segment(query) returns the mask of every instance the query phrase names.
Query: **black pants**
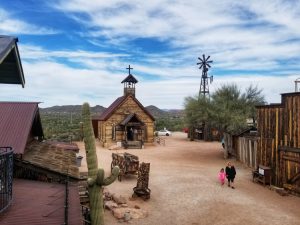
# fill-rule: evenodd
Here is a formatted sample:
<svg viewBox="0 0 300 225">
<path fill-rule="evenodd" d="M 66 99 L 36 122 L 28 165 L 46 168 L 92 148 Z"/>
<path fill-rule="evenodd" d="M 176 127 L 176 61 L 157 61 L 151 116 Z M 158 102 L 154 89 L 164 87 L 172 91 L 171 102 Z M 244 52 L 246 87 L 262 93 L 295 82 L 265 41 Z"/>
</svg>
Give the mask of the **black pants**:
<svg viewBox="0 0 300 225">
<path fill-rule="evenodd" d="M 229 183 L 230 182 L 234 182 L 235 177 L 227 177 Z"/>
</svg>

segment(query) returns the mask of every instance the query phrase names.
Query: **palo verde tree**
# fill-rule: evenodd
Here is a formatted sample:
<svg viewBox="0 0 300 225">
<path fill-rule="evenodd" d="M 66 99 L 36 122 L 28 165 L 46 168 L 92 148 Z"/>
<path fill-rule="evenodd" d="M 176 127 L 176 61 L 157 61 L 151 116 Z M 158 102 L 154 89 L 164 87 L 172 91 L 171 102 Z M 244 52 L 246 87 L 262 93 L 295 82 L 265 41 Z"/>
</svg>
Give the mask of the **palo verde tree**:
<svg viewBox="0 0 300 225">
<path fill-rule="evenodd" d="M 197 100 L 196 98 L 189 97 L 185 99 L 185 104 L 186 120 L 189 125 L 198 125 L 203 121 L 209 121 L 212 126 L 219 129 L 222 132 L 230 132 L 239 130 L 244 128 L 247 126 L 246 121 L 249 118 L 255 118 L 255 105 L 264 104 L 264 96 L 262 95 L 262 91 L 257 88 L 250 85 L 243 94 L 236 84 L 225 84 L 216 90 L 211 96 L 210 100 L 206 99 L 201 99 Z"/>
<path fill-rule="evenodd" d="M 91 220 L 91 225 L 104 225 L 103 190 L 103 186 L 107 186 L 115 181 L 119 173 L 119 167 L 115 167 L 113 168 L 111 176 L 104 178 L 104 170 L 101 168 L 98 169 L 98 162 L 96 153 L 96 149 L 94 136 L 90 114 L 90 108 L 88 103 L 84 103 L 82 109 L 83 126 L 84 144 L 85 142 L 86 155 L 88 170 L 88 187 L 90 204 Z"/>
<path fill-rule="evenodd" d="M 212 115 L 212 120 L 215 125 L 220 129 L 218 130 L 229 132 L 237 130 L 242 129 L 246 126 L 247 114 L 245 106 L 245 102 L 242 96 L 240 89 L 234 84 L 227 85 L 223 85 L 213 93 L 212 98 L 212 109 L 214 113 Z"/>
<path fill-rule="evenodd" d="M 210 100 L 204 96 L 200 96 L 198 97 L 186 97 L 184 102 L 185 110 L 185 121 L 187 125 L 190 129 L 189 128 L 189 132 L 193 132 L 194 128 L 203 126 L 203 122 L 206 121 L 210 121 L 211 119 L 211 107 Z M 194 134 L 190 133 L 191 137 L 191 141 L 193 139 L 193 135 Z"/>
</svg>

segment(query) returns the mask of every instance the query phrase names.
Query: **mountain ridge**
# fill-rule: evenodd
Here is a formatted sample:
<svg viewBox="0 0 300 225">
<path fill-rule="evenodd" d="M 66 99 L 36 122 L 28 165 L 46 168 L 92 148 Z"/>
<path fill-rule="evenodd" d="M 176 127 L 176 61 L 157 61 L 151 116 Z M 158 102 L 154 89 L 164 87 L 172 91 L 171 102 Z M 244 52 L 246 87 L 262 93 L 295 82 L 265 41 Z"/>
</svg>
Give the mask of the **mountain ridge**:
<svg viewBox="0 0 300 225">
<path fill-rule="evenodd" d="M 40 108 L 41 113 L 46 114 L 52 114 L 61 113 L 65 114 L 72 113 L 81 114 L 81 111 L 82 105 L 57 105 L 55 106 L 48 107 L 42 108 Z M 172 117 L 179 117 L 183 116 L 184 112 L 184 110 L 176 109 L 165 109 L 163 110 L 153 105 L 150 105 L 145 107 L 155 118 L 167 117 L 171 116 Z M 98 105 L 90 107 L 91 113 L 95 115 L 95 114 L 99 115 L 103 113 L 106 108 L 100 105 Z"/>
</svg>

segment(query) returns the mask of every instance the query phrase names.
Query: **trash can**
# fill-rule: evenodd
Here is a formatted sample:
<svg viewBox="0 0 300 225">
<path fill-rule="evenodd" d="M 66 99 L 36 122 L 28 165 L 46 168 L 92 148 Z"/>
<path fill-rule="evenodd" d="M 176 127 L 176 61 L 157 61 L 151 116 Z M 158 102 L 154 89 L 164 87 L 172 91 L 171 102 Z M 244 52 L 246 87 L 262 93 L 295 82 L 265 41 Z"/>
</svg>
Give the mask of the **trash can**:
<svg viewBox="0 0 300 225">
<path fill-rule="evenodd" d="M 81 162 L 83 157 L 81 156 L 77 156 L 76 160 L 76 164 L 79 168 L 81 166 Z"/>
</svg>

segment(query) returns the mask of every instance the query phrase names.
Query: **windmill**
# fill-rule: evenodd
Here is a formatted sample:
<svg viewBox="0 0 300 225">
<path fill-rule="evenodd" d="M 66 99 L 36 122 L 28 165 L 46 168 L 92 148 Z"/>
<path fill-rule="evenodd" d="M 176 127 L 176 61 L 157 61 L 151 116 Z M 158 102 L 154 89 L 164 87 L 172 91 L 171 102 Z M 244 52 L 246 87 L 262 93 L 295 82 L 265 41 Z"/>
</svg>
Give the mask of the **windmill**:
<svg viewBox="0 0 300 225">
<path fill-rule="evenodd" d="M 201 69 L 202 69 L 202 74 L 199 93 L 199 99 L 201 95 L 204 95 L 205 98 L 207 93 L 208 96 L 209 94 L 209 88 L 208 79 L 210 79 L 210 83 L 212 83 L 213 79 L 213 76 L 208 77 L 207 73 L 209 69 L 210 67 L 211 69 L 210 63 L 213 63 L 213 61 L 208 59 L 211 57 L 209 55 L 206 59 L 205 54 L 203 54 L 201 59 L 200 57 L 197 58 L 201 61 L 196 64 L 201 66 L 198 68 Z"/>
</svg>

